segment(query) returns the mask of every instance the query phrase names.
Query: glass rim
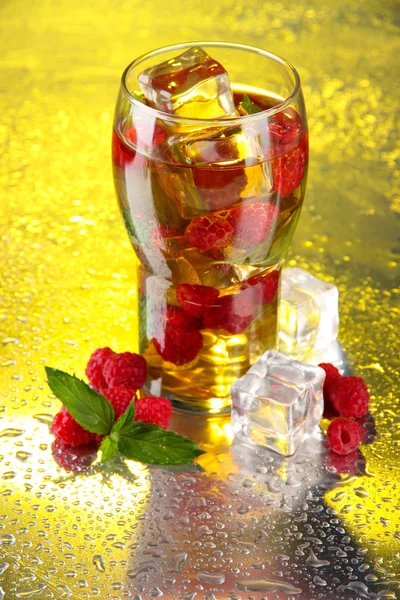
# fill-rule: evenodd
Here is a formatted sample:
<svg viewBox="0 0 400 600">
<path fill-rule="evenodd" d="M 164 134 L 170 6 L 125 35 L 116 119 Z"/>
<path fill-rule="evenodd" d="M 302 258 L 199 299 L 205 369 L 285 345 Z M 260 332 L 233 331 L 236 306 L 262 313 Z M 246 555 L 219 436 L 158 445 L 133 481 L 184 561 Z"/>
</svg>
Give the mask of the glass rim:
<svg viewBox="0 0 400 600">
<path fill-rule="evenodd" d="M 282 111 L 291 104 L 300 92 L 301 88 L 300 78 L 298 73 L 291 63 L 279 56 L 265 50 L 253 46 L 231 42 L 195 41 L 197 42 L 187 42 L 160 47 L 154 50 L 142 54 L 130 63 L 123 72 L 121 80 L 121 87 L 124 95 L 130 103 L 143 109 L 162 120 L 167 120 L 178 123 L 194 123 L 198 125 L 202 123 L 209 125 L 213 123 L 221 124 L 232 123 L 236 125 L 243 123 L 241 122 L 258 121 L 267 118 Z M 191 117 L 186 117 L 169 113 L 150 107 L 143 103 L 132 95 L 127 86 L 127 78 L 132 69 L 145 59 L 154 56 L 160 55 L 168 51 L 177 51 L 187 49 L 194 46 L 206 47 L 233 48 L 252 52 L 270 59 L 284 66 L 290 71 L 294 78 L 294 86 L 292 92 L 284 100 L 273 107 L 263 110 L 259 113 L 230 117 L 226 116 L 208 119 Z"/>
</svg>

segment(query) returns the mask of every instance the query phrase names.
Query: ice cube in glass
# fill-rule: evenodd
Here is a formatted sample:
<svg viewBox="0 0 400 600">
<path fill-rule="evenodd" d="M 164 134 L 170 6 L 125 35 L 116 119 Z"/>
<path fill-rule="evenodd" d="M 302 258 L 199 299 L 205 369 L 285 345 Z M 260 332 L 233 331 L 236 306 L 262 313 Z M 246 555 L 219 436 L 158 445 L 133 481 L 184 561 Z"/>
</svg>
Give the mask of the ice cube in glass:
<svg viewBox="0 0 400 600">
<path fill-rule="evenodd" d="M 178 56 L 144 70 L 138 77 L 138 82 L 146 99 L 155 108 L 164 112 L 173 113 L 183 117 L 211 119 L 236 114 L 235 106 L 230 84 L 229 76 L 222 65 L 211 57 L 201 47 L 193 47 Z"/>
<path fill-rule="evenodd" d="M 283 352 L 297 358 L 305 358 L 314 353 L 324 351 L 337 338 L 339 321 L 338 306 L 338 288 L 330 283 L 315 277 L 301 268 L 289 268 L 282 271 L 280 316 L 279 349 Z"/>
<path fill-rule="evenodd" d="M 285 456 L 293 455 L 305 439 L 311 435 L 320 422 L 323 412 L 323 399 L 322 388 L 325 377 L 324 371 L 320 368 L 303 363 L 272 350 L 264 353 L 245 375 L 232 385 L 232 426 L 234 434 L 250 443 L 267 447 Z"/>
</svg>

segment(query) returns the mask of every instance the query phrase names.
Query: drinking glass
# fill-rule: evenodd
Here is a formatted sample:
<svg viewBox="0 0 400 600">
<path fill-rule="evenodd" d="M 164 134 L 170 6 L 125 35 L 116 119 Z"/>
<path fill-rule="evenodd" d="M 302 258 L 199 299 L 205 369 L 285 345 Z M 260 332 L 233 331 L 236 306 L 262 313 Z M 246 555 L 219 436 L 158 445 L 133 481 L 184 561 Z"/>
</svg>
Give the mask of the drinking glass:
<svg viewBox="0 0 400 600">
<path fill-rule="evenodd" d="M 128 234 L 138 260 L 137 278 L 140 351 L 148 362 L 147 394 L 169 397 L 176 408 L 194 413 L 216 413 L 229 410 L 231 386 L 265 351 L 276 347 L 281 264 L 299 218 L 306 185 L 308 157 L 308 138 L 305 108 L 298 73 L 288 62 L 264 50 L 242 45 L 222 42 L 171 45 L 136 58 L 125 70 L 116 106 L 113 134 L 113 172 L 118 201 Z M 144 99 L 138 77 L 144 72 L 189 50 L 199 46 L 228 72 L 237 113 L 209 118 L 196 118 L 195 108 L 188 105 L 178 114 L 150 106 Z"/>
</svg>

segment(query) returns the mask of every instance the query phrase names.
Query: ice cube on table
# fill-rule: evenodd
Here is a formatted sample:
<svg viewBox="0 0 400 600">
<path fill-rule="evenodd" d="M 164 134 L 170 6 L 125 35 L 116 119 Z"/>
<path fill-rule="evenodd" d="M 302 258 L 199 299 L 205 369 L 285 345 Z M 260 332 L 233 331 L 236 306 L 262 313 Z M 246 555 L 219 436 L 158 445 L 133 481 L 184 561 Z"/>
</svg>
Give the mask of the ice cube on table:
<svg viewBox="0 0 400 600">
<path fill-rule="evenodd" d="M 304 359 L 318 352 L 325 351 L 337 337 L 339 320 L 338 309 L 338 288 L 332 284 L 315 277 L 301 268 L 289 268 L 282 271 L 280 315 L 279 347 L 281 351 L 294 357 Z"/>
<path fill-rule="evenodd" d="M 322 369 L 292 359 L 273 350 L 265 352 L 245 375 L 232 385 L 232 426 L 234 434 L 250 443 L 267 447 L 285 456 L 293 455 L 305 439 L 312 434 L 322 417 L 323 411 L 323 397 L 322 390 L 325 374 Z"/>
<path fill-rule="evenodd" d="M 180 116 L 186 117 L 211 119 L 236 114 L 235 106 L 230 84 L 229 76 L 222 65 L 211 57 L 201 47 L 193 47 L 176 57 L 151 67 L 139 74 L 138 81 L 145 97 L 153 107 L 164 112 L 173 113 Z"/>
</svg>

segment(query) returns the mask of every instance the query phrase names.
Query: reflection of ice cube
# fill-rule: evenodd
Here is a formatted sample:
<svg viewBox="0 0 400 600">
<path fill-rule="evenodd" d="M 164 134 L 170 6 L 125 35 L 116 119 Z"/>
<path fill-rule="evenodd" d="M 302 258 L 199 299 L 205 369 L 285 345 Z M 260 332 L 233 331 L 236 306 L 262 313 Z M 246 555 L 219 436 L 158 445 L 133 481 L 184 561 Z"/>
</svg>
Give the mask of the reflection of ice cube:
<svg viewBox="0 0 400 600">
<path fill-rule="evenodd" d="M 176 57 L 147 69 L 138 76 L 138 82 L 147 100 L 156 108 L 165 112 L 175 113 L 180 116 L 198 118 L 215 118 L 236 113 L 229 77 L 222 65 L 212 58 L 200 47 L 193 47 Z"/>
<path fill-rule="evenodd" d="M 319 279 L 300 268 L 291 268 L 282 270 L 280 317 L 280 329 L 279 338 L 281 351 L 299 358 L 306 358 L 311 354 L 325 350 L 337 337 L 339 320 L 338 311 L 338 290 L 334 285 Z"/>
<path fill-rule="evenodd" d="M 267 351 L 247 373 L 232 386 L 232 424 L 234 433 L 252 443 L 265 446 L 285 456 L 292 455 L 306 438 L 312 433 L 322 418 L 323 408 L 322 388 L 325 377 L 324 370 L 291 359 L 285 355 L 272 351 Z"/>
</svg>

